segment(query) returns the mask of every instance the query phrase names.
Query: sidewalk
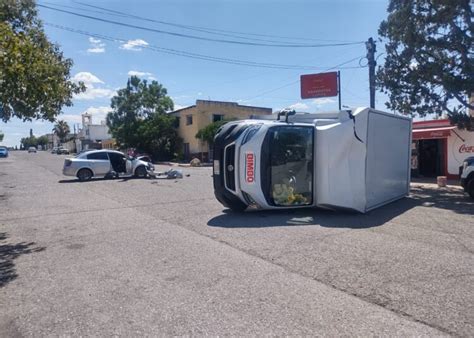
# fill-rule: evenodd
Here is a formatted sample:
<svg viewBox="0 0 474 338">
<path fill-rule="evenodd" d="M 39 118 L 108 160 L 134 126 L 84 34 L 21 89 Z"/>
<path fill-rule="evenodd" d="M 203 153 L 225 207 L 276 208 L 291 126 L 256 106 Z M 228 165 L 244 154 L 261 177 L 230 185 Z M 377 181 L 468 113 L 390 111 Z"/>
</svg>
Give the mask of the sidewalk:
<svg viewBox="0 0 474 338">
<path fill-rule="evenodd" d="M 429 177 L 431 178 L 425 177 L 412 177 L 411 179 L 411 183 L 414 184 L 429 185 L 433 185 L 438 186 L 437 183 L 437 179 L 435 178 Z M 461 188 L 459 180 L 452 179 L 448 179 L 450 180 L 447 180 L 447 186 L 450 187 L 454 187 Z"/>
</svg>

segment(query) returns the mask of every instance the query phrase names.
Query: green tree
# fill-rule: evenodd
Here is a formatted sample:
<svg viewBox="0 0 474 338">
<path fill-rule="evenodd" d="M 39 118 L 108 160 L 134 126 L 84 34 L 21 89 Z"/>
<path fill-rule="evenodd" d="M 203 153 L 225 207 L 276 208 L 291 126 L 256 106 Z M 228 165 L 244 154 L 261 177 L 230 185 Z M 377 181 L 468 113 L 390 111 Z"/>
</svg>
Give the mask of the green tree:
<svg viewBox="0 0 474 338">
<path fill-rule="evenodd" d="M 386 57 L 384 65 L 377 72 L 378 85 L 389 97 L 387 108 L 405 113 L 423 115 L 430 113 L 441 114 L 446 111 L 452 116 L 461 114 L 466 116 L 466 108 L 474 109 L 468 98 L 474 91 L 474 75 L 472 7 L 469 0 L 390 0 L 388 8 L 388 18 L 381 23 L 378 34 L 385 40 Z"/>
<path fill-rule="evenodd" d="M 2 142 L 4 138 L 4 134 L 0 131 L 0 142 Z"/>
<path fill-rule="evenodd" d="M 33 134 L 32 136 L 26 137 L 21 139 L 20 141 L 21 145 L 20 148 L 23 149 L 27 149 L 30 147 L 37 147 L 38 143 L 37 144 L 37 139 Z"/>
<path fill-rule="evenodd" d="M 48 145 L 49 141 L 48 137 L 45 135 L 38 137 L 37 140 L 37 144 L 38 146 L 42 146 L 43 148 L 43 149 Z"/>
<path fill-rule="evenodd" d="M 221 120 L 212 123 L 206 126 L 199 130 L 195 136 L 197 138 L 205 142 L 210 146 L 212 146 L 214 142 L 215 135 L 217 134 L 217 130 L 223 125 L 232 120 Z"/>
<path fill-rule="evenodd" d="M 107 124 L 113 137 L 115 138 L 119 146 L 126 148 L 131 147 L 143 151 L 151 153 L 155 158 L 168 159 L 174 152 L 179 142 L 174 126 L 175 118 L 167 116 L 165 113 L 173 109 L 173 101 L 167 94 L 167 90 L 155 80 L 150 83 L 135 76 L 133 76 L 128 80 L 125 88 L 118 90 L 117 95 L 112 98 L 111 102 L 112 112 L 108 113 L 107 118 Z"/>
<path fill-rule="evenodd" d="M 6 122 L 15 116 L 25 121 L 30 121 L 34 119 L 43 119 L 53 122 L 63 106 L 72 106 L 72 96 L 85 90 L 83 83 L 76 84 L 70 81 L 70 70 L 73 64 L 72 60 L 65 58 L 57 45 L 49 42 L 43 30 L 42 23 L 37 17 L 36 6 L 34 0 L 0 0 L 0 118 Z"/>
<path fill-rule="evenodd" d="M 62 120 L 58 120 L 53 129 L 53 133 L 56 134 L 59 139 L 61 143 L 64 143 L 67 139 L 68 134 L 70 133 L 70 129 L 69 126 L 66 121 Z"/>
<path fill-rule="evenodd" d="M 169 160 L 176 157 L 175 153 L 177 149 L 180 149 L 181 144 L 181 140 L 178 136 L 176 128 L 177 126 L 177 121 L 175 117 L 163 114 L 155 114 L 150 116 L 142 122 L 138 129 L 139 141 L 136 148 L 150 154 L 154 159 L 161 160 Z"/>
</svg>

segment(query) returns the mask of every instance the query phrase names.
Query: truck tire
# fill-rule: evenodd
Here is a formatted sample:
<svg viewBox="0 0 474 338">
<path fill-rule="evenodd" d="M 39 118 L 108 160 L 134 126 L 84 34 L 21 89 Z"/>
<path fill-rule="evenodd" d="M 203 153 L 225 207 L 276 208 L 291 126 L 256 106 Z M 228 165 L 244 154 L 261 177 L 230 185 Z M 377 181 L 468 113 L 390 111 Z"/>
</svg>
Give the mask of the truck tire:
<svg viewBox="0 0 474 338">
<path fill-rule="evenodd" d="M 470 197 L 474 199 L 474 179 L 472 179 L 467 183 L 466 187 L 467 185 L 467 191 Z"/>
<path fill-rule="evenodd" d="M 233 200 L 231 201 L 227 200 L 225 201 L 226 206 L 234 212 L 239 213 L 244 212 L 247 208 L 248 206 L 244 203 L 239 200 Z"/>
</svg>

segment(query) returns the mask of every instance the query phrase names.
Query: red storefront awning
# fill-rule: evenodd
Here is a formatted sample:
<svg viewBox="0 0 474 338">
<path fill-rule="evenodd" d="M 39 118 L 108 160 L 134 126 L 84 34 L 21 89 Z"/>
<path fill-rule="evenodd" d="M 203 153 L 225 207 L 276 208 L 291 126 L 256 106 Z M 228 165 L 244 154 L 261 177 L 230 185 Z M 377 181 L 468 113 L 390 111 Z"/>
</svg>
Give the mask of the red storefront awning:
<svg viewBox="0 0 474 338">
<path fill-rule="evenodd" d="M 455 126 L 451 126 L 447 127 L 431 128 L 417 129 L 413 129 L 412 132 L 412 140 L 429 139 L 435 139 L 446 138 L 450 136 L 451 134 L 451 130 L 455 129 L 457 127 Z"/>
</svg>

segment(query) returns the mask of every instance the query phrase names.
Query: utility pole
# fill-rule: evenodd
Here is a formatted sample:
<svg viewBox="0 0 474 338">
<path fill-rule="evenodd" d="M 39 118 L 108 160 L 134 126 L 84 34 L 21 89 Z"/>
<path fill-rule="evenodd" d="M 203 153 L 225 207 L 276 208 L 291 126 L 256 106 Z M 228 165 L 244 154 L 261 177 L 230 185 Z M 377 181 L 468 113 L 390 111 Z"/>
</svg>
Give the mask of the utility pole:
<svg viewBox="0 0 474 338">
<path fill-rule="evenodd" d="M 341 78 L 340 71 L 337 72 L 338 89 L 338 102 L 339 110 L 341 110 Z"/>
<path fill-rule="evenodd" d="M 369 73 L 369 79 L 370 101 L 370 108 L 375 108 L 375 69 L 376 63 L 375 58 L 376 46 L 374 41 L 372 37 L 370 37 L 366 43 L 367 54 Z"/>
</svg>

